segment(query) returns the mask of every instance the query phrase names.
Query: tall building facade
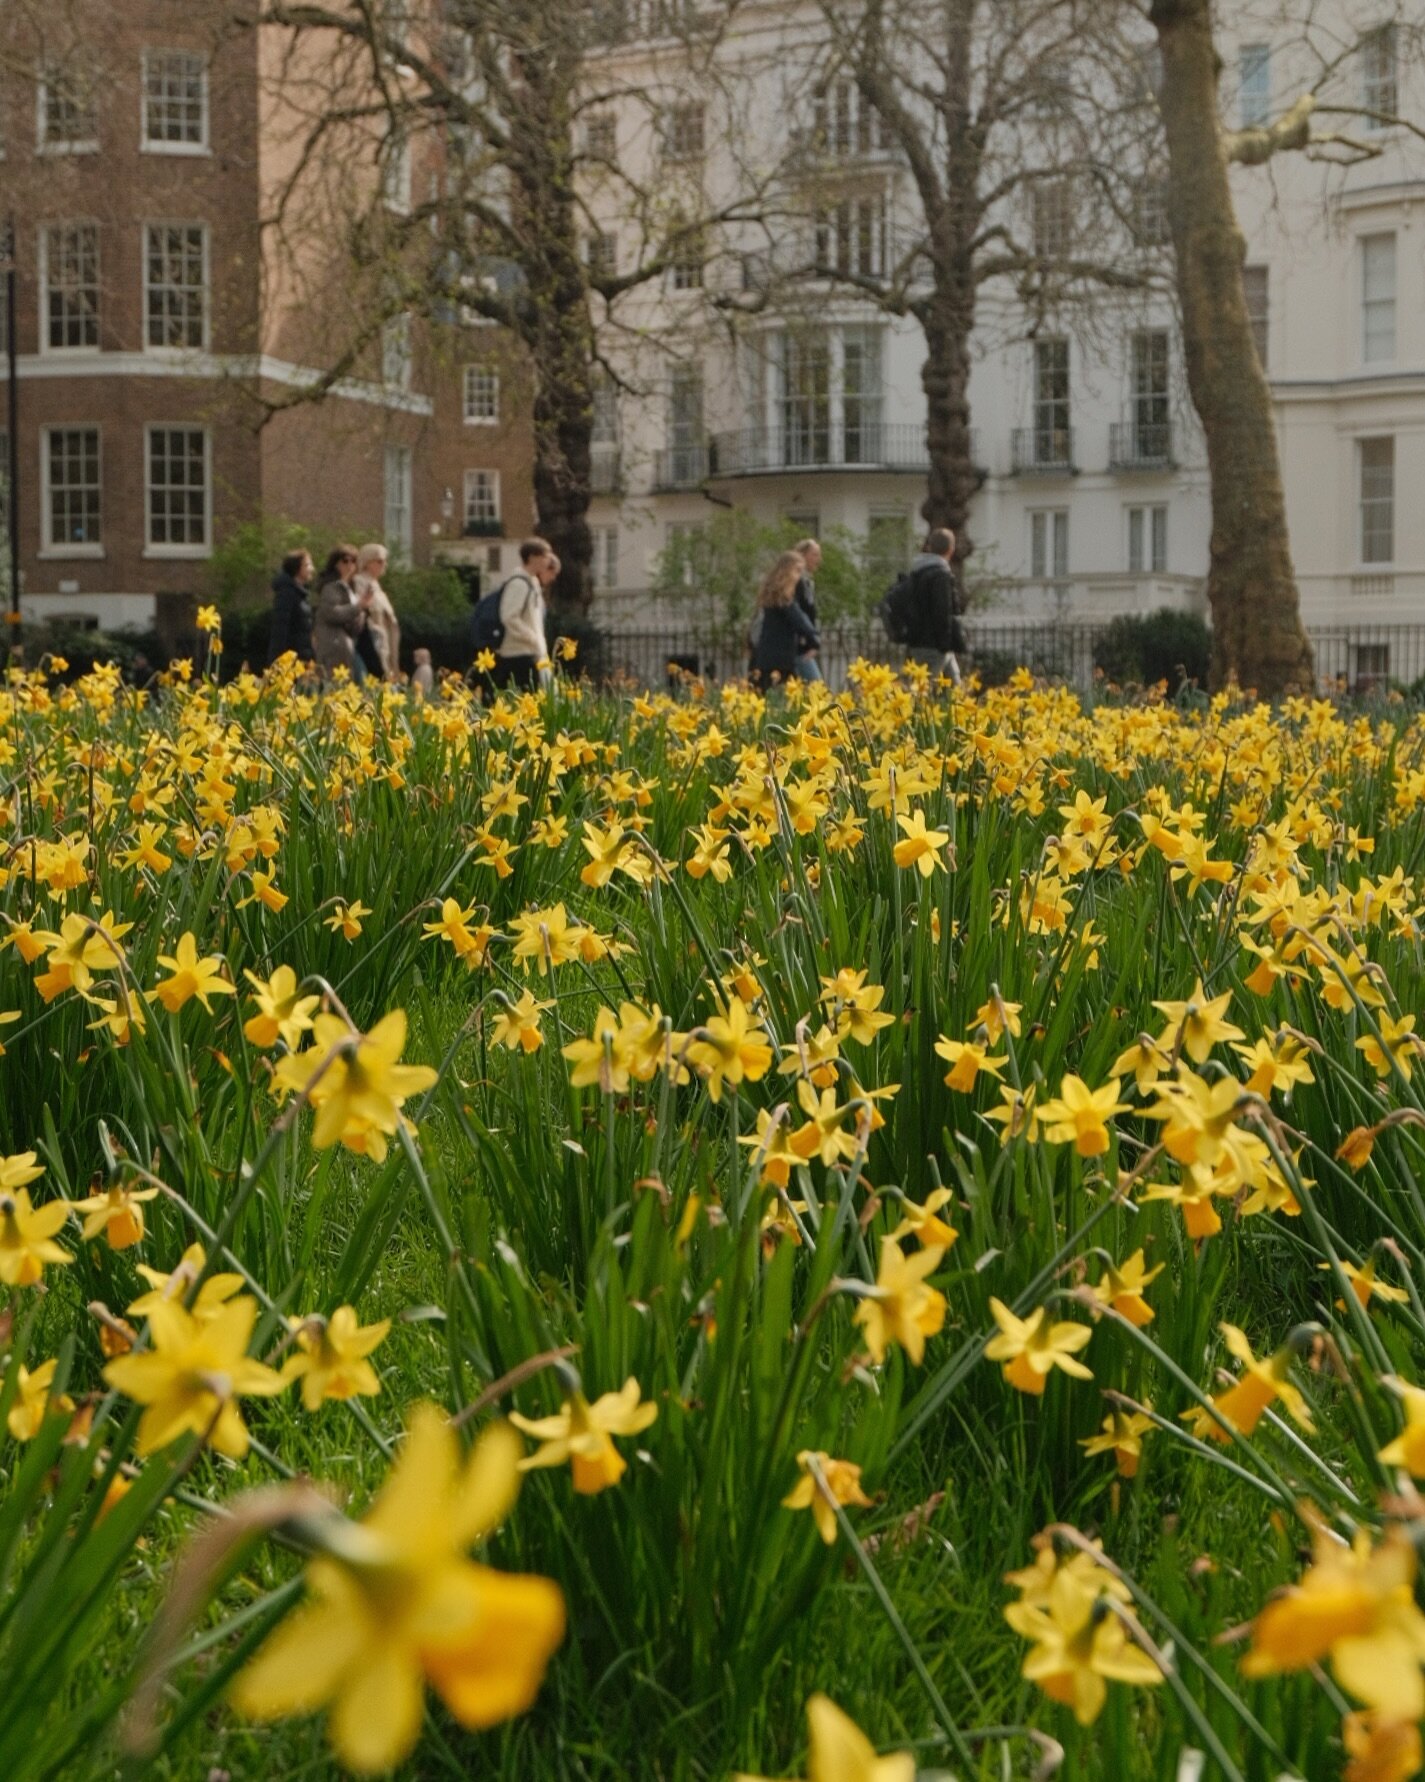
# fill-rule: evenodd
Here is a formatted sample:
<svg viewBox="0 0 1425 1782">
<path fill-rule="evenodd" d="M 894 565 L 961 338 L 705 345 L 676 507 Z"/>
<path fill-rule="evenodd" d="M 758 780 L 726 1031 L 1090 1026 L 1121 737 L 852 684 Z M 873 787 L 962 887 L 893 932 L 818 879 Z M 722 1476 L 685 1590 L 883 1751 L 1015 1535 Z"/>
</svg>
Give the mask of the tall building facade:
<svg viewBox="0 0 1425 1782">
<path fill-rule="evenodd" d="M 664 160 L 673 179 L 695 171 L 714 205 L 727 183 L 727 125 L 715 122 L 723 89 L 739 91 L 738 159 L 784 166 L 777 224 L 743 232 L 741 249 L 674 266 L 622 339 L 621 382 L 595 417 L 611 474 L 593 509 L 605 611 L 639 623 L 670 614 L 651 592 L 668 539 L 728 504 L 811 533 L 843 528 L 865 541 L 870 561 L 893 564 L 919 528 L 926 473 L 923 333 L 913 320 L 887 314 L 841 280 L 777 288 L 766 272 L 779 241 L 798 228 L 816 243 L 816 261 L 878 279 L 924 230 L 906 160 L 827 46 L 820 9 L 792 1 L 744 9 L 719 41 L 720 82 L 699 75 L 656 9 L 628 2 L 617 13 L 599 80 L 666 95 L 663 131 L 630 138 L 615 106 L 590 108 L 585 126 L 605 153 Z M 1361 113 L 1336 125 L 1354 140 L 1333 165 L 1291 152 L 1233 176 L 1247 247 L 1246 292 L 1259 352 L 1275 397 L 1290 519 L 1307 624 L 1425 622 L 1425 511 L 1396 497 L 1425 478 L 1425 144 L 1388 118 L 1425 115 L 1425 91 L 1404 30 L 1352 0 L 1306 9 L 1317 37 L 1287 24 L 1289 5 L 1253 0 L 1223 16 L 1223 127 L 1255 127 L 1279 115 L 1333 63 L 1323 99 Z M 1203 613 L 1211 524 L 1205 444 L 1188 396 L 1161 181 L 1150 164 L 1122 247 L 1125 267 L 1142 266 L 1141 289 L 1097 292 L 1031 317 L 1007 281 L 982 289 L 970 394 L 980 487 L 971 511 L 972 584 L 989 617 L 1092 621 L 1169 606 Z M 1048 259 L 1086 252 L 1073 172 L 1018 193 L 1006 227 Z M 618 254 L 618 217 L 598 219 L 599 253 Z M 1151 40 L 1143 44 L 1145 78 L 1154 79 Z"/>
<path fill-rule="evenodd" d="M 514 540 L 531 525 L 529 410 L 521 369 L 497 330 L 392 315 L 337 376 L 333 364 L 346 349 L 344 242 L 339 213 L 323 229 L 274 227 L 307 135 L 289 100 L 291 43 L 270 32 L 224 30 L 227 7 L 205 1 L 133 0 L 119 8 L 75 0 L 68 32 L 17 29 L 0 55 L 0 190 L 13 221 L 19 289 L 16 315 L 21 611 L 29 621 L 58 616 L 103 628 L 180 624 L 193 599 L 210 593 L 207 567 L 217 544 L 258 516 L 383 539 L 396 557 L 421 565 L 442 557 L 499 572 Z M 379 148 L 363 163 L 332 170 L 355 191 L 378 179 L 394 212 L 437 172 Z"/>
</svg>

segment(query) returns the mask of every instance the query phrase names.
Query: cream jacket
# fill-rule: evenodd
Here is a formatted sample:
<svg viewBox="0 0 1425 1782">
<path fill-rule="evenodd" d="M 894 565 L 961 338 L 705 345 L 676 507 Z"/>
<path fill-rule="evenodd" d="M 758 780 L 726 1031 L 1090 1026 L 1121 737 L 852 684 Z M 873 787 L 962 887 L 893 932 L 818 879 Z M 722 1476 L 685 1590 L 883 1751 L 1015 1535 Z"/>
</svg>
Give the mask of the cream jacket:
<svg viewBox="0 0 1425 1782">
<path fill-rule="evenodd" d="M 549 655 L 544 626 L 546 604 L 542 588 L 526 571 L 516 572 L 505 584 L 501 597 L 500 616 L 505 628 L 505 636 L 498 654 L 507 657 L 533 657 L 537 662 L 545 660 Z"/>
</svg>

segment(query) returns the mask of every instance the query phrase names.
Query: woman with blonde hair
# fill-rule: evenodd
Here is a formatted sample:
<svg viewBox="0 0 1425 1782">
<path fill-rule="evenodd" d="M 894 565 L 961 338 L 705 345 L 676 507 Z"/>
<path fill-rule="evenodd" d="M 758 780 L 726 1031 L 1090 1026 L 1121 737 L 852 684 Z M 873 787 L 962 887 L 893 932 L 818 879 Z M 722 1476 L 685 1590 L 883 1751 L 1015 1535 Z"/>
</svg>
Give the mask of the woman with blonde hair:
<svg viewBox="0 0 1425 1782">
<path fill-rule="evenodd" d="M 394 608 L 381 582 L 389 564 L 389 554 L 383 545 L 373 542 L 360 546 L 355 587 L 357 595 L 365 601 L 369 634 L 385 680 L 393 680 L 399 675 L 401 627 Z"/>
<path fill-rule="evenodd" d="M 798 551 L 783 551 L 775 560 L 759 588 L 758 605 L 761 622 L 752 655 L 751 678 L 763 687 L 775 680 L 819 678 L 811 653 L 819 647 L 820 635 L 795 599 L 796 589 L 805 571 L 805 562 Z"/>
</svg>

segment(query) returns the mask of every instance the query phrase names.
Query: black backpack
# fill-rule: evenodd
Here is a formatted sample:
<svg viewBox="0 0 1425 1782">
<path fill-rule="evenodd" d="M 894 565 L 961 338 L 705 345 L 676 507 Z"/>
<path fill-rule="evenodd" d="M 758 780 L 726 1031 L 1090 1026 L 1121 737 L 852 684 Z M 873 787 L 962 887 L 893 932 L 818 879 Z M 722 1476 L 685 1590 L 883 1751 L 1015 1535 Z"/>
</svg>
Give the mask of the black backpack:
<svg viewBox="0 0 1425 1782">
<path fill-rule="evenodd" d="M 908 644 L 911 640 L 915 617 L 914 578 L 910 571 L 906 571 L 893 583 L 879 604 L 878 611 L 890 642 L 894 644 Z"/>
<path fill-rule="evenodd" d="M 476 653 L 486 650 L 496 654 L 503 645 L 506 630 L 501 614 L 502 595 L 507 584 L 503 584 L 482 596 L 473 610 L 470 626 L 471 643 Z"/>
</svg>

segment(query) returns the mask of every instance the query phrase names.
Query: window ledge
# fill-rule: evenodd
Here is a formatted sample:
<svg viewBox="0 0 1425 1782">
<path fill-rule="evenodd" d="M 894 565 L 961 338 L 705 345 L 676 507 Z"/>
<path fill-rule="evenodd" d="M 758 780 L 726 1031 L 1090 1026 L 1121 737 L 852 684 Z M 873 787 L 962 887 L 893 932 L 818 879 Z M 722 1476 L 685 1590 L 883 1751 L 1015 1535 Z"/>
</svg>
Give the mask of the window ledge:
<svg viewBox="0 0 1425 1782">
<path fill-rule="evenodd" d="M 499 425 L 499 420 L 498 416 L 480 417 L 464 416 L 464 425 L 472 427 L 493 427 Z"/>
<path fill-rule="evenodd" d="M 77 143 L 38 143 L 35 153 L 40 156 L 51 157 L 98 155 L 100 151 L 100 143 L 96 140 L 88 140 Z"/>
<path fill-rule="evenodd" d="M 139 152 L 151 155 L 184 158 L 194 158 L 211 157 L 213 152 L 210 145 L 206 143 L 176 142 L 160 142 L 141 140 Z"/>
<path fill-rule="evenodd" d="M 38 552 L 38 561 L 103 560 L 106 555 L 105 548 L 100 544 L 92 545 L 74 544 L 62 546 L 54 546 L 43 548 Z"/>
<path fill-rule="evenodd" d="M 143 559 L 153 561 L 197 561 L 208 560 L 212 553 L 212 546 L 206 545 L 175 545 L 147 546 L 142 553 Z"/>
</svg>

